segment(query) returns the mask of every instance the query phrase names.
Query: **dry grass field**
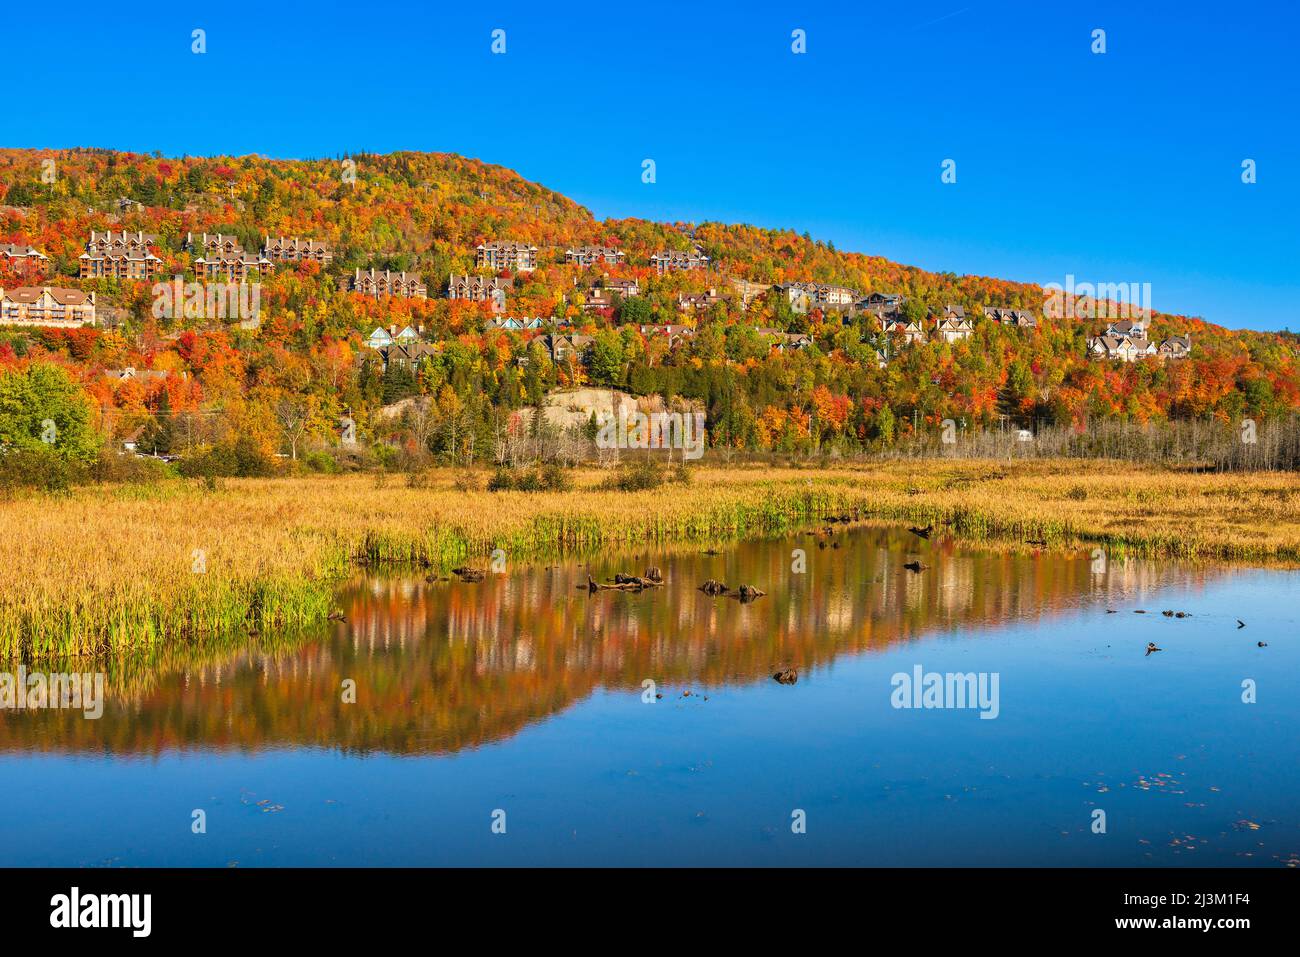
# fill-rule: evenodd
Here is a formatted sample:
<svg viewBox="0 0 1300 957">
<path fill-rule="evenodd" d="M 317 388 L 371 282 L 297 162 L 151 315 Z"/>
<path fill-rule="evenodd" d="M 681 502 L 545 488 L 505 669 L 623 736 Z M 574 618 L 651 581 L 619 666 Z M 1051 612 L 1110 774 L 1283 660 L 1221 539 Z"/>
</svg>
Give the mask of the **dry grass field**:
<svg viewBox="0 0 1300 957">
<path fill-rule="evenodd" d="M 659 542 L 719 541 L 772 532 L 828 515 L 945 526 L 946 533 L 974 541 L 1045 541 L 1050 548 L 1095 545 L 1147 556 L 1300 563 L 1300 479 L 1293 473 L 1202 474 L 1095 461 L 1023 461 L 1005 464 L 961 461 L 888 462 L 832 468 L 705 467 L 692 471 L 692 481 L 635 493 L 598 489 L 607 473 L 595 469 L 578 472 L 571 492 L 488 492 L 484 474 L 466 491 L 463 472 L 434 471 L 411 483 L 405 476 L 359 476 L 225 481 L 213 490 L 191 481 L 81 488 L 66 496 L 18 496 L 0 505 L 0 659 L 96 654 L 317 620 L 329 614 L 335 584 L 353 562 L 413 561 L 444 569 L 461 562 L 485 566 L 492 549 L 503 548 L 511 561 L 530 561 L 567 549 Z"/>
</svg>

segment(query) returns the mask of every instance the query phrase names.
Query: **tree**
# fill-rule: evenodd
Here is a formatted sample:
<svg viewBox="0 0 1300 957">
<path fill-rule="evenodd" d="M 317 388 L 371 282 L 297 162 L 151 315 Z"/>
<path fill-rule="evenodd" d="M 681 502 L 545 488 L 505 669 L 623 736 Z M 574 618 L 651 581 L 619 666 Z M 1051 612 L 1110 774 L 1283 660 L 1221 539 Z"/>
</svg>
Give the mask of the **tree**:
<svg viewBox="0 0 1300 957">
<path fill-rule="evenodd" d="M 100 438 L 90 426 L 92 401 L 62 367 L 46 363 L 36 363 L 24 369 L 0 370 L 0 451 L 13 449 L 49 453 L 66 463 L 87 463 L 95 458 L 101 445 Z"/>
</svg>

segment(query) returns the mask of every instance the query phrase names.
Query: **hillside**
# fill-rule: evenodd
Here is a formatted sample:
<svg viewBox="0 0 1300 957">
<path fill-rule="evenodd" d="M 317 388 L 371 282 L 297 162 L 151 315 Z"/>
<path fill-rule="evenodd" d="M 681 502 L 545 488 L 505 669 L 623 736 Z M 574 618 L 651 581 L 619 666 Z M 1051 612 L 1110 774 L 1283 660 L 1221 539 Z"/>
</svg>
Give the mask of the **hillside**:
<svg viewBox="0 0 1300 957">
<path fill-rule="evenodd" d="M 242 437 L 264 450 L 290 453 L 334 445 L 346 413 L 360 423 L 362 444 L 383 438 L 445 452 L 475 434 L 486 449 L 512 410 L 539 403 L 550 389 L 591 385 L 703 402 L 712 444 L 789 451 L 878 449 L 950 417 L 974 429 L 1010 423 L 1083 427 L 1099 419 L 1148 423 L 1175 419 L 1274 420 L 1300 409 L 1300 340 L 1293 334 L 1227 330 L 1194 317 L 1152 315 L 1149 341 L 1190 335 L 1189 358 L 1124 362 L 1088 358 L 1089 339 L 1106 328 L 1103 320 L 1039 318 L 1035 328 L 1009 327 L 983 317 L 986 305 L 1041 312 L 1044 291 L 1035 285 L 933 272 L 835 248 L 795 232 L 739 225 L 598 221 L 583 207 L 502 167 L 446 154 L 395 153 L 310 161 L 274 161 L 259 157 L 173 158 L 90 149 L 61 151 L 0 149 L 0 245 L 32 246 L 48 257 L 47 274 L 37 280 L 1 263 L 0 288 L 49 285 L 96 293 L 98 325 L 82 329 L 0 326 L 0 369 L 16 374 L 35 364 L 58 364 L 88 393 L 94 427 L 106 443 L 139 438 L 156 451 L 196 452 Z M 194 279 L 198 253 L 185 247 L 186 234 L 223 234 L 256 255 L 267 236 L 314 239 L 332 250 L 331 262 L 280 263 L 261 278 L 259 321 L 244 326 L 214 316 L 158 317 L 153 281 L 75 277 L 90 234 L 108 230 L 148 233 L 160 278 Z M 925 330 L 925 341 L 909 345 L 867 311 L 793 310 L 783 294 L 758 294 L 768 284 L 810 281 L 905 297 L 899 316 Z M 522 331 L 495 328 L 490 303 L 444 298 L 452 273 L 500 278 L 506 317 L 540 317 L 560 324 Z M 403 272 L 426 287 L 428 299 L 365 295 L 345 288 L 358 269 Z M 432 396 L 437 421 L 425 436 L 372 417 L 378 408 L 415 393 Z M 537 246 L 535 271 L 475 268 L 475 247 L 495 240 Z M 655 252 L 695 250 L 709 257 L 709 268 L 658 275 L 649 262 Z M 565 264 L 565 250 L 586 245 L 616 248 L 627 256 L 618 266 Z M 972 326 L 958 341 L 945 342 L 925 316 L 962 306 Z M 403 356 L 366 347 L 365 336 L 378 326 L 417 334 Z M 637 281 L 639 295 L 592 293 L 605 277 Z M 569 336 L 572 353 L 562 358 L 548 332 Z M 682 332 L 640 330 L 652 323 L 682 326 Z"/>
</svg>

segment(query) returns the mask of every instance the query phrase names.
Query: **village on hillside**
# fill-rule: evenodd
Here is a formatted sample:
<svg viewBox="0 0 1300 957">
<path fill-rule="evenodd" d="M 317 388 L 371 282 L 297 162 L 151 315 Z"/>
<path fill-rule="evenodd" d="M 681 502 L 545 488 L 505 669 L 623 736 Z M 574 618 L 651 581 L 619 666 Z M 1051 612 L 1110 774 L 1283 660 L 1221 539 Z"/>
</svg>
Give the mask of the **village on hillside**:
<svg viewBox="0 0 1300 957">
<path fill-rule="evenodd" d="M 947 304 L 941 310 L 909 311 L 906 296 L 880 291 L 865 293 L 845 286 L 812 281 L 763 284 L 715 273 L 705 252 L 697 246 L 688 251 L 662 250 L 649 256 L 647 265 L 655 274 L 684 273 L 702 276 L 698 291 L 679 293 L 675 302 L 681 322 L 636 323 L 640 335 L 662 337 L 672 349 L 689 340 L 714 305 L 729 295 L 743 312 L 757 296 L 777 296 L 793 314 L 836 314 L 848 325 L 861 315 L 869 317 L 888 345 L 875 353 L 882 368 L 899 350 L 934 339 L 952 344 L 971 337 L 979 319 L 1018 329 L 1034 329 L 1041 317 L 1027 310 L 986 306 L 977 320 L 961 304 Z M 514 276 L 535 272 L 542 257 L 602 274 L 589 286 L 575 289 L 565 298 L 583 311 L 619 315 L 621 304 L 642 293 L 636 277 L 618 275 L 629 259 L 623 250 L 598 245 L 547 251 L 523 242 L 488 241 L 474 248 L 476 272 L 448 276 L 443 294 L 448 299 L 484 304 L 491 314 L 488 327 L 538 337 L 553 363 L 580 362 L 593 337 L 572 332 L 573 321 L 564 317 L 518 317 L 508 314 Z M 11 274 L 34 284 L 0 289 L 0 325 L 74 328 L 97 325 L 96 294 L 50 284 L 50 258 L 30 245 L 10 243 L 0 246 L 0 259 Z M 190 255 L 188 271 L 195 281 L 250 284 L 284 267 L 310 261 L 328 269 L 334 260 L 329 244 L 317 239 L 266 235 L 259 251 L 247 251 L 235 236 L 189 232 L 182 249 Z M 112 230 L 92 231 L 79 260 L 79 278 L 158 282 L 166 277 L 156 234 Z M 1158 342 L 1147 340 L 1147 324 L 1140 318 L 1109 322 L 1087 341 L 1088 356 L 1130 363 L 1146 357 L 1181 359 L 1191 354 L 1191 336 L 1169 336 Z M 428 299 L 428 286 L 417 273 L 360 267 L 340 279 L 344 289 L 369 298 Z M 392 364 L 412 371 L 431 350 L 421 328 L 375 328 L 364 343 L 378 354 L 385 370 Z M 778 351 L 805 349 L 814 343 L 810 334 L 757 325 L 755 332 Z"/>
</svg>

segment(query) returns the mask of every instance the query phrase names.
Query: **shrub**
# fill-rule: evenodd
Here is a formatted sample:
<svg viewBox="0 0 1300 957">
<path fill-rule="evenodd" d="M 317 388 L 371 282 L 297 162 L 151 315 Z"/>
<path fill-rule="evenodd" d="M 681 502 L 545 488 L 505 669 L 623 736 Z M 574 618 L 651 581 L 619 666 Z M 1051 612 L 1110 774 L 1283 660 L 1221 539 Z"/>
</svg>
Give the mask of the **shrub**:
<svg viewBox="0 0 1300 957">
<path fill-rule="evenodd" d="M 572 487 L 572 482 L 567 472 L 560 466 L 552 464 L 541 466 L 527 467 L 515 470 L 498 468 L 487 485 L 489 491 L 569 491 Z"/>
</svg>

